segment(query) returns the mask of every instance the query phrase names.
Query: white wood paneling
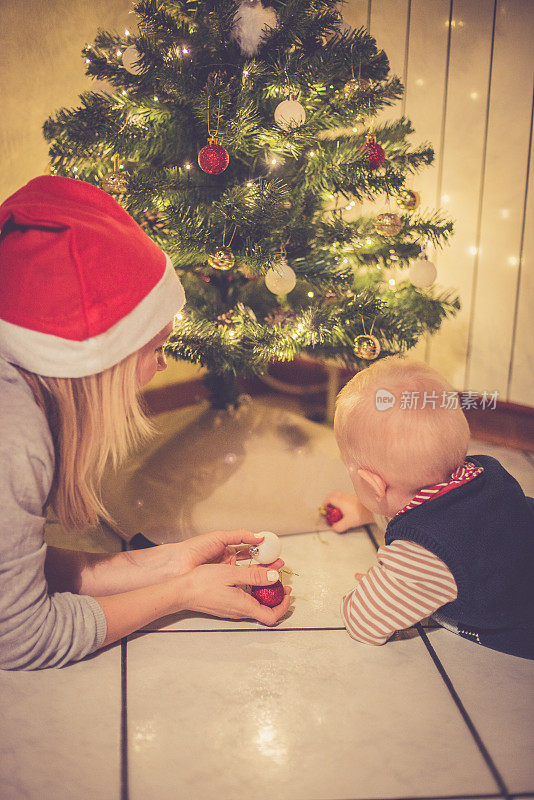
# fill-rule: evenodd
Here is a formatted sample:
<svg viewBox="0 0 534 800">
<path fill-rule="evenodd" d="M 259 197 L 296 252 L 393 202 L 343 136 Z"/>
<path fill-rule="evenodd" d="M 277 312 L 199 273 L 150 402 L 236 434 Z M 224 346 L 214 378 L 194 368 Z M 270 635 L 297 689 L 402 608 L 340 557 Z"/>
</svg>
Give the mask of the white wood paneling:
<svg viewBox="0 0 534 800">
<path fill-rule="evenodd" d="M 531 35 L 534 28 L 534 3 L 517 0 L 500 1 L 497 8 L 487 143 L 487 151 L 481 228 L 475 290 L 471 311 L 472 318 L 466 369 L 466 385 L 475 390 L 499 391 L 501 399 L 506 397 L 513 328 L 513 323 L 525 189 L 527 156 L 529 148 L 534 54 Z"/>
<path fill-rule="evenodd" d="M 430 340 L 430 364 L 441 372 L 456 386 L 463 388 L 464 380 L 473 278 L 476 257 L 474 251 L 478 237 L 479 219 L 485 150 L 486 120 L 495 0 L 480 0 L 475 4 L 470 0 L 457 0 L 454 5 L 454 14 L 452 22 L 447 104 L 442 153 L 442 176 L 440 197 L 435 198 L 438 204 L 455 218 L 455 233 L 450 245 L 436 256 L 439 284 L 444 287 L 457 287 L 461 298 L 462 308 L 458 316 L 445 322 L 438 334 Z"/>
<path fill-rule="evenodd" d="M 406 86 L 404 103 L 406 116 L 410 119 L 415 129 L 411 139 L 414 144 L 430 141 L 436 152 L 434 164 L 430 167 L 424 168 L 407 183 L 407 187 L 419 193 L 421 197 L 420 211 L 424 212 L 436 208 L 440 170 L 440 146 L 445 107 L 448 59 L 449 21 L 451 0 L 412 0 L 410 11 L 409 46 L 407 65 Z M 427 342 L 422 339 L 410 353 L 411 359 L 427 359 Z M 430 248 L 428 253 L 437 262 L 433 252 Z"/>
<path fill-rule="evenodd" d="M 525 0 L 348 0 L 343 18 L 353 26 L 366 25 L 390 60 L 392 72 L 405 81 L 405 100 L 381 115 L 381 119 L 399 117 L 404 111 L 415 127 L 412 143 L 430 142 L 437 153 L 434 165 L 415 176 L 408 186 L 421 193 L 421 210 L 441 208 L 455 220 L 455 232 L 450 247 L 433 254 L 438 268 L 437 288 L 454 288 L 460 295 L 463 309 L 455 319 L 445 322 L 438 334 L 410 351 L 411 358 L 425 358 L 448 377 L 458 389 L 499 391 L 501 399 L 534 406 L 534 199 L 534 168 L 529 169 L 534 59 L 531 34 L 534 29 L 534 1 Z M 379 213 L 381 202 L 363 205 L 362 212 Z"/>
<path fill-rule="evenodd" d="M 531 118 L 531 138 L 528 191 L 525 212 L 520 260 L 517 301 L 517 312 L 515 320 L 513 346 L 508 399 L 513 402 L 524 403 L 534 406 L 534 348 L 533 344 L 534 334 L 533 326 L 534 308 L 534 165 L 533 161 L 534 145 L 534 137 L 532 133 L 532 116 Z"/>
</svg>

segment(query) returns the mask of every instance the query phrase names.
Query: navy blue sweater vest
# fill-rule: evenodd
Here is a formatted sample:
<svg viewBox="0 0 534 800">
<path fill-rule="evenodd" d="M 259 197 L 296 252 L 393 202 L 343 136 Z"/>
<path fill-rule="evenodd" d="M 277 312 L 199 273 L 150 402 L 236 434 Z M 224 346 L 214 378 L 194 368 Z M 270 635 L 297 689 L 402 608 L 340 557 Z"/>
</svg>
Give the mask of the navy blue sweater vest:
<svg viewBox="0 0 534 800">
<path fill-rule="evenodd" d="M 387 545 L 398 539 L 412 541 L 431 551 L 445 563 L 454 577 L 458 588 L 458 598 L 440 608 L 440 615 L 456 624 L 464 635 L 494 649 L 534 659 L 534 499 L 526 497 L 518 483 L 494 457 L 469 455 L 468 460 L 485 468 L 479 476 L 439 497 L 426 502 L 392 519 L 387 526 L 385 541 Z"/>
</svg>

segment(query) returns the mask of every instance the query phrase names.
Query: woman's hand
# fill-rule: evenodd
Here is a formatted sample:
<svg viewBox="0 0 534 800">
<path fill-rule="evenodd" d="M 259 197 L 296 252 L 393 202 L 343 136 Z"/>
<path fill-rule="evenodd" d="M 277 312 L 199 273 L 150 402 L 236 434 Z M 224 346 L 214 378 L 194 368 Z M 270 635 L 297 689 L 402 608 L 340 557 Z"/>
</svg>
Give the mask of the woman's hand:
<svg viewBox="0 0 534 800">
<path fill-rule="evenodd" d="M 331 526 L 333 530 L 339 533 L 343 533 L 349 529 L 372 523 L 374 520 L 372 513 L 360 502 L 355 494 L 349 494 L 339 491 L 334 491 L 325 498 L 323 505 L 331 504 L 340 509 L 343 514 L 343 518 Z"/>
<path fill-rule="evenodd" d="M 165 546 L 173 549 L 173 558 L 175 562 L 175 574 L 184 574 L 202 565 L 213 564 L 230 564 L 235 565 L 237 561 L 249 558 L 248 550 L 250 545 L 262 542 L 264 537 L 258 537 L 250 531 L 245 529 L 239 529 L 230 531 L 217 531 L 197 536 L 183 542 Z M 284 564 L 281 559 L 277 559 L 269 567 L 276 570 L 280 569 Z"/>
<path fill-rule="evenodd" d="M 275 625 L 288 610 L 290 599 L 291 587 L 284 587 L 285 595 L 281 603 L 273 608 L 262 605 L 241 587 L 249 585 L 271 585 L 280 579 L 278 573 L 271 565 L 268 569 L 263 566 L 239 566 L 228 563 L 204 564 L 193 569 L 182 578 L 186 581 L 185 606 L 189 610 L 229 619 L 254 619 L 268 626 Z"/>
</svg>

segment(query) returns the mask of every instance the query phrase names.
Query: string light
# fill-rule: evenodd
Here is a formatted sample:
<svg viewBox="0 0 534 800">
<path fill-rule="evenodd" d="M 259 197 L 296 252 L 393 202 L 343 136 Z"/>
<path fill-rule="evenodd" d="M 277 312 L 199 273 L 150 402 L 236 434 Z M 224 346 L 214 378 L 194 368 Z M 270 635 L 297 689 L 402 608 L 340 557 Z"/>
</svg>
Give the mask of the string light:
<svg viewBox="0 0 534 800">
<path fill-rule="evenodd" d="M 122 51 L 118 49 L 116 52 L 117 57 L 118 56 L 121 56 L 122 55 Z"/>
<path fill-rule="evenodd" d="M 253 183 L 250 181 L 248 182 L 247 183 L 247 187 L 252 187 Z"/>
<path fill-rule="evenodd" d="M 234 338 L 235 334 L 235 332 L 234 331 L 230 331 L 228 332 L 229 338 Z"/>
<path fill-rule="evenodd" d="M 370 238 L 366 238 L 366 240 L 365 240 L 367 245 L 371 245 L 372 243 L 372 239 Z"/>
<path fill-rule="evenodd" d="M 122 90 L 122 95 L 127 95 L 127 94 L 126 90 Z"/>
<path fill-rule="evenodd" d="M 389 284 L 389 285 L 394 286 L 396 283 L 395 279 L 392 278 L 388 280 Z"/>
<path fill-rule="evenodd" d="M 90 59 L 86 59 L 86 63 L 88 64 L 92 62 L 91 61 Z"/>
<path fill-rule="evenodd" d="M 182 49 L 182 54 L 187 55 L 191 52 L 190 51 L 188 48 L 184 47 Z"/>
<path fill-rule="evenodd" d="M 307 296 L 311 298 L 315 297 L 314 296 L 314 292 L 312 291 L 311 291 L 307 293 Z"/>
<path fill-rule="evenodd" d="M 178 313 L 175 315 L 175 319 L 179 321 L 183 319 L 183 315 L 182 313 Z"/>
<path fill-rule="evenodd" d="M 190 170 L 192 167 L 192 165 L 188 162 L 187 161 L 184 165 L 184 167 L 186 170 Z"/>
<path fill-rule="evenodd" d="M 125 29 L 125 36 L 129 36 L 131 35 L 128 29 Z"/>
<path fill-rule="evenodd" d="M 154 101 L 158 101 L 158 97 L 156 96 L 153 97 Z"/>
</svg>

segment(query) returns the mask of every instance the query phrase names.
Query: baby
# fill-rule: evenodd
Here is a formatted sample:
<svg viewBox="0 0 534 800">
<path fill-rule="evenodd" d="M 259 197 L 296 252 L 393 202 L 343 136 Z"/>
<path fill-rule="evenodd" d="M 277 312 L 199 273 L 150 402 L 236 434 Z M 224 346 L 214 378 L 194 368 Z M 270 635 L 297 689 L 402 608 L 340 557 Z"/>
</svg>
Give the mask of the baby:
<svg viewBox="0 0 534 800">
<path fill-rule="evenodd" d="M 386 357 L 359 373 L 343 389 L 337 398 L 334 427 L 341 455 L 350 475 L 357 496 L 334 492 L 324 501 L 339 506 L 345 517 L 332 527 L 339 532 L 375 521 L 378 514 L 386 518 L 385 545 L 378 550 L 378 563 L 364 575 L 357 575 L 358 585 L 342 599 L 341 611 L 348 633 L 356 640 L 370 644 L 384 644 L 395 631 L 408 628 L 429 615 L 445 627 L 466 638 L 496 650 L 534 659 L 534 499 L 526 497 L 516 480 L 493 458 L 481 455 L 466 457 L 470 430 L 454 389 L 440 374 L 423 363 L 408 362 L 398 357 Z"/>
</svg>

